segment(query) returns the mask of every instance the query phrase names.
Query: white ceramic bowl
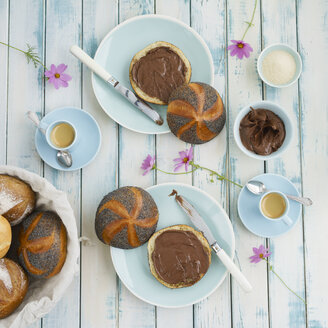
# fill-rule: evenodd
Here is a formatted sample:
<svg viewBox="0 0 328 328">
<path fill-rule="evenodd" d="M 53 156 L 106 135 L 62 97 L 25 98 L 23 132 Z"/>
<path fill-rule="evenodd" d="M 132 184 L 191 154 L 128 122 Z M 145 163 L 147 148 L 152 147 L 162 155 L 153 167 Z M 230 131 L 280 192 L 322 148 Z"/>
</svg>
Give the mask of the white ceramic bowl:
<svg viewBox="0 0 328 328">
<path fill-rule="evenodd" d="M 236 118 L 234 124 L 234 136 L 236 143 L 241 150 L 247 155 L 253 158 L 261 160 L 268 160 L 279 156 L 288 148 L 291 143 L 293 137 L 294 131 L 293 125 L 291 119 L 284 109 L 278 105 L 272 102 L 268 101 L 258 101 L 251 104 L 241 109 Z M 280 117 L 284 122 L 286 134 L 285 139 L 282 145 L 278 150 L 274 152 L 269 155 L 263 156 L 265 155 L 259 155 L 253 152 L 248 150 L 242 143 L 240 138 L 239 129 L 240 123 L 244 116 L 251 110 L 250 107 L 257 109 L 261 108 L 270 110 Z"/>
<path fill-rule="evenodd" d="M 294 49 L 287 45 L 278 43 L 279 44 L 273 44 L 265 48 L 261 53 L 258 58 L 257 63 L 257 70 L 259 75 L 263 82 L 264 82 L 268 85 L 277 88 L 282 88 L 287 87 L 291 85 L 297 81 L 302 71 L 302 63 L 301 58 L 297 51 L 294 50 Z M 279 84 L 281 85 L 274 84 L 270 82 L 263 76 L 262 71 L 262 63 L 264 58 L 270 53 L 276 50 L 280 50 L 285 51 L 292 55 L 295 61 L 296 65 L 296 71 L 294 76 L 292 80 L 289 82 L 285 84 Z"/>
</svg>

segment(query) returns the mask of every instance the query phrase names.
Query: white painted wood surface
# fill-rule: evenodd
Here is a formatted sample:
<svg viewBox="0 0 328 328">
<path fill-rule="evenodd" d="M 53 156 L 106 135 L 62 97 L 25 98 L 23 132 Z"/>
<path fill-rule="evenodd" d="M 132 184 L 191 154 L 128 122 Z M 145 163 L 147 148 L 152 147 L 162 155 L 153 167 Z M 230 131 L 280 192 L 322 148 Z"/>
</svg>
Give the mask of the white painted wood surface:
<svg viewBox="0 0 328 328">
<path fill-rule="evenodd" d="M 81 327 L 88 328 L 123 327 L 224 327 L 266 328 L 304 327 L 319 328 L 328 327 L 328 305 L 327 252 L 325 247 L 328 239 L 327 209 L 328 161 L 328 102 L 326 89 L 328 48 L 328 0 L 260 0 L 255 16 L 254 26 L 245 37 L 255 50 L 249 59 L 239 60 L 230 56 L 225 49 L 230 40 L 240 38 L 253 10 L 254 0 L 46 0 L 0 0 L 0 40 L 25 49 L 26 41 L 35 47 L 46 65 L 66 63 L 73 78 L 68 89 L 57 90 L 44 82 L 42 68 L 34 69 L 20 53 L 0 45 L 0 163 L 20 166 L 44 176 L 56 186 L 65 191 L 75 212 L 80 233 L 89 237 L 95 246 L 81 248 L 81 272 L 55 309 L 32 327 Z M 237 182 L 244 183 L 253 176 L 265 172 L 279 173 L 291 179 L 300 191 L 314 200 L 314 205 L 304 210 L 302 219 L 287 235 L 272 239 L 260 238 L 247 231 L 239 219 L 236 208 L 239 188 L 222 182 L 211 183 L 205 172 L 197 172 L 193 175 L 169 176 L 156 171 L 143 177 L 139 166 L 147 154 L 156 154 L 159 167 L 169 171 L 173 169 L 172 160 L 179 151 L 189 147 L 172 135 L 146 136 L 129 131 L 117 125 L 100 108 L 91 89 L 90 71 L 81 65 L 68 51 L 70 44 L 78 44 L 93 56 L 104 35 L 119 23 L 131 17 L 149 13 L 169 15 L 189 24 L 204 38 L 213 56 L 215 68 L 215 86 L 221 95 L 227 110 L 227 126 L 218 138 L 205 145 L 194 147 L 196 161 L 229 176 Z M 120 186 L 134 184 L 143 187 L 170 181 L 176 181 L 193 184 L 215 197 L 224 207 L 231 218 L 236 238 L 236 262 L 254 285 L 254 291 L 247 296 L 229 276 L 213 295 L 197 304 L 180 309 L 164 309 L 144 303 L 131 294 L 119 280 L 112 266 L 108 247 L 98 242 L 94 230 L 94 217 L 97 206 L 104 194 Z M 64 105 L 80 107 L 92 114 L 101 126 L 103 141 L 101 150 L 95 161 L 83 170 L 70 173 L 59 173 L 43 163 L 36 152 L 33 139 L 34 128 L 23 115 L 28 108 L 43 114 Z M 251 102 L 260 99 L 268 99 L 281 104 L 292 117 L 297 132 L 289 151 L 278 159 L 266 163 L 247 158 L 234 144 L 232 128 L 234 120 L 240 109 Z M 276 42 L 285 42 L 298 49 L 303 61 L 303 73 L 298 83 L 286 89 L 279 90 L 264 86 L 256 74 L 256 60 L 263 47 Z M 250 264 L 251 248 L 262 243 L 269 245 L 273 253 L 270 259 L 276 270 L 298 294 L 307 298 L 306 306 L 291 294 L 268 270 L 264 263 Z"/>
</svg>

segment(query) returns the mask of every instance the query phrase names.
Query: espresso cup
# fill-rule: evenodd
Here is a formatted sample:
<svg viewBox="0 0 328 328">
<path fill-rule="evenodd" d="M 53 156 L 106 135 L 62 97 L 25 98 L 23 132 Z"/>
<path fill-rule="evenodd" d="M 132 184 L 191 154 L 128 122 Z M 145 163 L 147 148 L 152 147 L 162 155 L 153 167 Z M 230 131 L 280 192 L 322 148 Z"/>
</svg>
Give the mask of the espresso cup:
<svg viewBox="0 0 328 328">
<path fill-rule="evenodd" d="M 282 193 L 278 191 L 269 191 L 264 194 L 261 198 L 259 204 L 259 209 L 264 218 L 270 221 L 275 222 L 283 221 L 286 225 L 291 225 L 293 222 L 287 214 L 289 210 L 289 202 L 286 196 Z"/>
<path fill-rule="evenodd" d="M 58 120 L 49 124 L 42 122 L 40 123 L 39 127 L 44 130 L 46 140 L 49 146 L 56 150 L 70 150 L 76 144 L 77 140 L 77 133 L 76 129 L 72 123 L 65 120 Z"/>
</svg>

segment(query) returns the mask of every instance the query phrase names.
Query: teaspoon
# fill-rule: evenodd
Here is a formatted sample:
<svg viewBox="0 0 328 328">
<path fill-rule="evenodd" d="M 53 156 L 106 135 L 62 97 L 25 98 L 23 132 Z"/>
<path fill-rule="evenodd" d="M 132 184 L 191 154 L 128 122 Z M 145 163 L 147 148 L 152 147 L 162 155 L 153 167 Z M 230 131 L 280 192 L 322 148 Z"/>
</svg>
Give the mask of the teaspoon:
<svg viewBox="0 0 328 328">
<path fill-rule="evenodd" d="M 250 180 L 252 181 L 247 182 L 246 186 L 248 190 L 254 194 L 259 195 L 267 191 L 269 191 L 268 190 L 264 184 L 262 182 L 254 180 Z M 285 194 L 286 197 L 290 199 L 298 202 L 306 206 L 309 206 L 313 204 L 312 200 L 310 198 L 294 196 Z"/>
<path fill-rule="evenodd" d="M 72 165 L 72 157 L 70 153 L 68 151 L 64 150 L 59 150 L 56 155 L 56 157 L 59 163 L 67 167 L 71 167 Z M 27 113 L 28 118 L 32 121 L 43 135 L 45 135 L 45 130 L 40 127 L 40 122 L 39 118 L 35 112 L 29 111 Z"/>
</svg>

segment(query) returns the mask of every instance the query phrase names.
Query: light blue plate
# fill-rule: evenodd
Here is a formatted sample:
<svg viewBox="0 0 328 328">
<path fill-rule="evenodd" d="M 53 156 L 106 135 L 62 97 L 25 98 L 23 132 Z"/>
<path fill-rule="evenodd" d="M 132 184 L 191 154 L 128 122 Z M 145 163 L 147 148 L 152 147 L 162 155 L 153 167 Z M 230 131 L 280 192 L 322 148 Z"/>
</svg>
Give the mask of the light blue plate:
<svg viewBox="0 0 328 328">
<path fill-rule="evenodd" d="M 287 232 L 293 228 L 300 217 L 301 213 L 301 204 L 297 202 L 290 200 L 289 201 L 290 206 L 288 214 L 293 223 L 289 226 L 282 221 L 273 222 L 265 219 L 260 212 L 259 207 L 259 201 L 261 197 L 253 194 L 244 186 L 240 193 L 238 201 L 238 210 L 241 220 L 247 229 L 258 236 L 269 238 L 281 235 Z M 268 173 L 259 175 L 249 180 L 257 180 L 264 183 L 268 190 L 275 190 L 292 195 L 299 196 L 299 193 L 293 183 L 283 176 L 275 174 Z"/>
<path fill-rule="evenodd" d="M 100 44 L 95 56 L 95 60 L 99 63 L 110 73 L 125 86 L 132 89 L 129 80 L 129 69 L 130 63 L 134 55 L 148 45 L 156 41 L 165 41 L 174 44 L 182 50 L 191 63 L 192 73 L 191 80 L 196 81 L 213 84 L 214 76 L 213 60 L 209 50 L 206 44 L 197 32 L 196 32 L 187 25 L 175 19 L 169 17 L 157 15 L 145 15 L 132 18 L 122 23 L 108 33 Z M 92 80 L 93 89 L 98 101 L 103 109 L 111 118 L 124 127 L 137 132 L 149 134 L 159 134 L 170 132 L 166 120 L 166 106 L 152 105 L 160 114 L 165 121 L 162 126 L 158 126 L 143 114 L 120 95 L 107 83 L 93 73 Z"/>
<path fill-rule="evenodd" d="M 130 250 L 125 250 L 111 247 L 111 254 L 114 267 L 121 280 L 128 289 L 136 296 L 144 301 L 157 306 L 166 307 L 181 307 L 193 304 L 200 301 L 210 295 L 223 281 L 227 274 L 227 270 L 219 260 L 216 255 L 212 251 L 212 262 L 208 271 L 202 279 L 194 285 L 186 288 L 172 289 L 166 287 L 160 283 L 154 278 L 149 269 L 146 242 L 143 246 Z M 196 208 L 207 223 L 220 246 L 232 257 L 235 251 L 235 239 L 231 223 L 226 213 L 216 200 L 198 188 L 183 184 L 173 183 L 168 183 L 151 187 L 147 189 L 154 199 L 159 209 L 159 219 L 157 230 L 173 225 L 182 224 L 193 226 L 190 220 L 176 202 L 173 197 L 168 196 L 174 188 L 180 194 L 186 197 Z"/>
<path fill-rule="evenodd" d="M 41 158 L 50 166 L 58 170 L 69 171 L 77 170 L 89 164 L 95 157 L 100 149 L 101 141 L 101 133 L 98 125 L 94 118 L 90 114 L 83 110 L 72 107 L 66 107 L 64 108 L 60 108 L 52 111 L 42 118 L 41 122 L 49 124 L 57 120 L 65 120 L 71 122 L 76 129 L 78 138 L 77 143 L 72 150 L 70 150 L 73 160 L 73 164 L 70 168 L 66 168 L 59 164 L 56 158 L 57 151 L 50 147 L 47 142 L 44 135 L 37 129 L 35 135 L 35 140 L 36 148 Z"/>
</svg>

